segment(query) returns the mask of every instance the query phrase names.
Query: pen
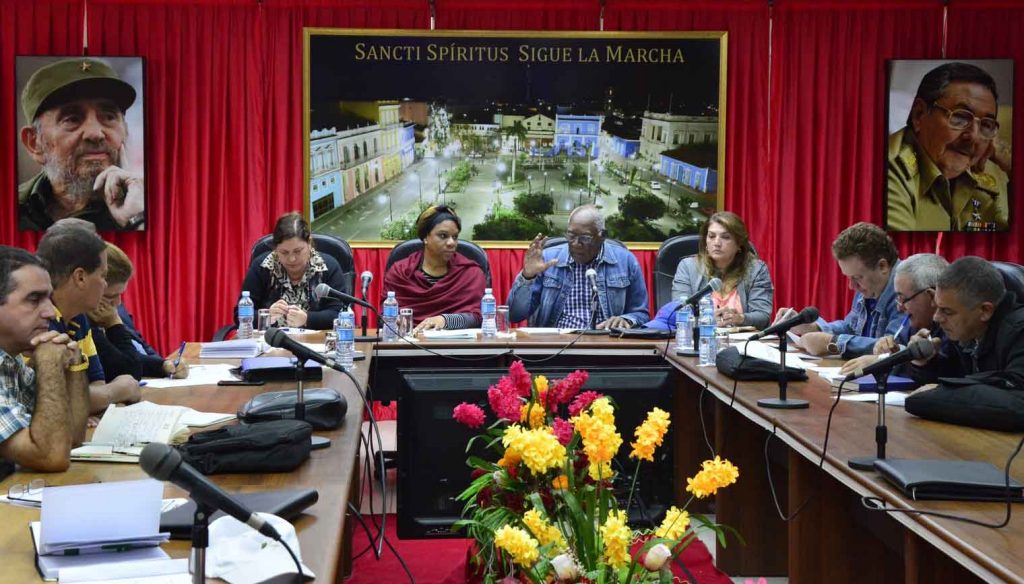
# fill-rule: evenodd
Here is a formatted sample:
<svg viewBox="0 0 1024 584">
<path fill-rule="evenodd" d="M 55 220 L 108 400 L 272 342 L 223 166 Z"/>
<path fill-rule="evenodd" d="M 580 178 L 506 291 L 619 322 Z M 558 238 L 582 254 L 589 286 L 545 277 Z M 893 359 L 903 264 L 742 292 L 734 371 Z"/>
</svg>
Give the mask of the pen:
<svg viewBox="0 0 1024 584">
<path fill-rule="evenodd" d="M 172 372 L 168 376 L 168 378 L 173 378 L 174 373 L 177 369 L 180 364 L 182 358 L 183 352 L 186 346 L 186 342 L 182 341 L 173 364 Z"/>
<path fill-rule="evenodd" d="M 908 323 L 910 318 L 910 314 L 907 314 L 903 319 L 900 325 L 894 334 L 893 338 L 895 342 L 899 336 Z"/>
</svg>

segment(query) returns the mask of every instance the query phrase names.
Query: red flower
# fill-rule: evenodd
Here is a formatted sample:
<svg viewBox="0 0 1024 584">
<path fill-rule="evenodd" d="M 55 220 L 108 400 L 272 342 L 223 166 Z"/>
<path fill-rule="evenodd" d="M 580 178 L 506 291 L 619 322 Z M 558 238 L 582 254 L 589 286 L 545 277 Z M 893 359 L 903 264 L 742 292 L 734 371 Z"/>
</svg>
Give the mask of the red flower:
<svg viewBox="0 0 1024 584">
<path fill-rule="evenodd" d="M 526 371 L 522 361 L 514 361 L 509 368 L 509 373 L 507 377 L 502 379 L 509 379 L 512 383 L 518 395 L 524 397 L 530 397 L 532 392 L 532 380 L 530 374 Z"/>
<path fill-rule="evenodd" d="M 557 381 L 549 391 L 548 401 L 553 404 L 563 404 L 567 403 L 577 395 L 588 379 L 588 372 L 581 370 L 576 370 L 563 379 Z"/>
<path fill-rule="evenodd" d="M 573 399 L 572 403 L 570 404 L 569 411 L 570 416 L 577 416 L 594 401 L 604 396 L 598 392 L 592 391 L 587 391 L 581 393 Z"/>
<path fill-rule="evenodd" d="M 511 383 L 502 383 L 507 380 L 504 377 L 500 383 L 496 386 L 491 386 L 488 390 L 488 398 L 491 409 L 497 417 L 513 422 L 518 422 L 521 415 L 521 403 L 520 399 L 512 390 Z"/>
<path fill-rule="evenodd" d="M 485 421 L 485 413 L 480 407 L 474 404 L 470 404 L 463 402 L 456 406 L 453 411 L 453 418 L 460 423 L 474 429 L 481 427 Z"/>
<path fill-rule="evenodd" d="M 572 439 L 574 428 L 571 423 L 561 418 L 555 418 L 552 424 L 552 428 L 555 435 L 562 445 L 568 445 Z"/>
</svg>

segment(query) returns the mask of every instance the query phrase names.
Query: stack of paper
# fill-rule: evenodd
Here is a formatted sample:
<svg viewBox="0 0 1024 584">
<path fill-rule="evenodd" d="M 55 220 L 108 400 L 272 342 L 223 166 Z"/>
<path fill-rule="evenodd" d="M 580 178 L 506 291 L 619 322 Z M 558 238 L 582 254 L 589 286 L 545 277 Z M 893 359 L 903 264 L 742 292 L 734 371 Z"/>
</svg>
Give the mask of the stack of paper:
<svg viewBox="0 0 1024 584">
<path fill-rule="evenodd" d="M 234 358 L 245 358 L 257 356 L 261 351 L 261 342 L 257 339 L 238 339 L 226 341 L 203 343 L 200 352 L 200 358 L 217 358 L 221 359 Z"/>
<path fill-rule="evenodd" d="M 468 339 L 476 339 L 482 330 L 477 328 L 475 329 L 455 329 L 449 330 L 445 329 L 439 330 L 423 330 L 422 333 L 425 340 L 445 340 Z"/>
<path fill-rule="evenodd" d="M 167 559 L 167 555 L 157 546 L 168 539 L 169 533 L 159 533 L 162 483 L 151 479 L 146 480 L 87 484 L 43 489 L 41 521 L 29 524 L 37 554 L 36 564 L 45 579 L 56 579 L 62 569 L 86 566 L 107 562 Z"/>
</svg>

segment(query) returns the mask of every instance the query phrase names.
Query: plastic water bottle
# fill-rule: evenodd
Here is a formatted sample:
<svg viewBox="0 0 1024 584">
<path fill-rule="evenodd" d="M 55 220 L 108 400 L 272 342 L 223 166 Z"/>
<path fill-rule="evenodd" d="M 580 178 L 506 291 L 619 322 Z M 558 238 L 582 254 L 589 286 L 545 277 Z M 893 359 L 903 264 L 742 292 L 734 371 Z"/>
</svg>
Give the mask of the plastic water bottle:
<svg viewBox="0 0 1024 584">
<path fill-rule="evenodd" d="M 238 326 L 236 336 L 237 339 L 251 339 L 253 336 L 254 304 L 250 297 L 249 291 L 242 291 L 242 296 L 238 303 L 237 311 L 238 319 Z"/>
<path fill-rule="evenodd" d="M 683 295 L 680 300 L 682 306 L 676 314 L 676 342 L 677 350 L 682 350 L 691 351 L 694 349 L 693 342 L 693 314 L 692 307 L 687 303 L 688 297 Z"/>
<path fill-rule="evenodd" d="M 481 301 L 482 338 L 495 338 L 497 335 L 496 320 L 496 301 L 491 288 L 485 288 L 484 294 Z"/>
<path fill-rule="evenodd" d="M 335 358 L 339 365 L 348 370 L 353 367 L 354 355 L 354 336 L 355 320 L 354 313 L 349 309 L 339 312 L 338 318 L 333 322 L 337 340 L 335 351 Z"/>
<path fill-rule="evenodd" d="M 714 365 L 716 360 L 717 350 L 716 351 L 714 304 L 710 296 L 706 296 L 699 302 L 699 345 L 698 349 L 699 357 L 699 364 L 703 366 L 708 365 Z"/>
<path fill-rule="evenodd" d="M 386 299 L 383 304 L 382 317 L 384 328 L 381 337 L 383 342 L 390 342 L 397 341 L 399 337 L 398 332 L 398 327 L 399 305 L 394 291 L 388 291 Z"/>
</svg>

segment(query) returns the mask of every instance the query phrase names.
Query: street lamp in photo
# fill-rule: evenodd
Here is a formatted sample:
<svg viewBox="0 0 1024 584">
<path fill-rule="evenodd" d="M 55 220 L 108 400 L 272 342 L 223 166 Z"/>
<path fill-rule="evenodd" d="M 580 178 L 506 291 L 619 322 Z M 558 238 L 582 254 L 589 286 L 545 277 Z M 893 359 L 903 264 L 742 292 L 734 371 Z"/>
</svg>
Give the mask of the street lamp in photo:
<svg viewBox="0 0 1024 584">
<path fill-rule="evenodd" d="M 527 178 L 528 186 L 528 195 L 532 194 L 532 175 L 527 175 L 526 180 Z"/>
<path fill-rule="evenodd" d="M 669 207 L 671 204 L 672 200 L 674 200 L 673 193 L 673 188 L 676 183 L 674 179 L 671 178 L 667 181 L 669 185 Z M 680 202 L 680 210 L 682 213 L 682 207 Z"/>
<path fill-rule="evenodd" d="M 548 173 L 547 171 L 543 171 L 543 189 L 541 190 L 547 191 L 546 178 L 547 180 Z"/>
<path fill-rule="evenodd" d="M 418 192 L 418 196 L 419 206 L 422 207 L 422 178 L 418 169 L 414 174 L 417 182 Z"/>
<path fill-rule="evenodd" d="M 385 201 L 387 202 L 389 211 L 389 222 L 393 222 L 393 209 L 392 200 L 391 196 L 390 191 L 385 191 L 378 195 L 377 200 L 378 204 L 383 205 Z"/>
</svg>

